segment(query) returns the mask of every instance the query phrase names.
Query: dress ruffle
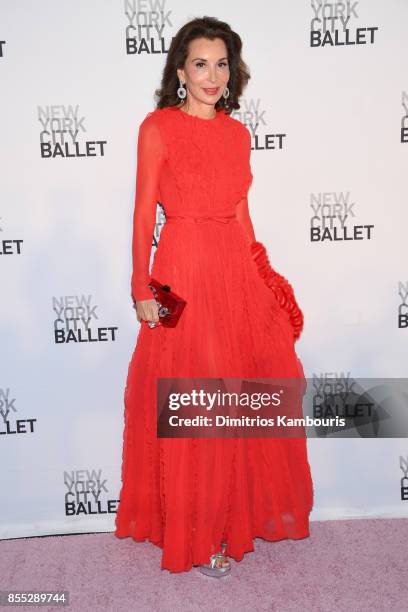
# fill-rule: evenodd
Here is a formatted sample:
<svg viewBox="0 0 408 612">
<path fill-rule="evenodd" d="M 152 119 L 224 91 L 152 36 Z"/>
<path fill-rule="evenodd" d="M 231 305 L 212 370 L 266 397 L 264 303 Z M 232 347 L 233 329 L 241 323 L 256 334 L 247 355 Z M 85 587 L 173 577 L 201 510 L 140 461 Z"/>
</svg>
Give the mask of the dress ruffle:
<svg viewBox="0 0 408 612">
<path fill-rule="evenodd" d="M 261 243 L 256 241 L 251 244 L 251 254 L 257 266 L 260 275 L 266 284 L 274 293 L 280 306 L 288 313 L 293 330 L 294 338 L 296 340 L 300 337 L 304 323 L 304 317 L 302 312 L 297 303 L 292 286 L 285 277 L 281 275 L 272 268 L 270 264 L 265 246 Z"/>
</svg>

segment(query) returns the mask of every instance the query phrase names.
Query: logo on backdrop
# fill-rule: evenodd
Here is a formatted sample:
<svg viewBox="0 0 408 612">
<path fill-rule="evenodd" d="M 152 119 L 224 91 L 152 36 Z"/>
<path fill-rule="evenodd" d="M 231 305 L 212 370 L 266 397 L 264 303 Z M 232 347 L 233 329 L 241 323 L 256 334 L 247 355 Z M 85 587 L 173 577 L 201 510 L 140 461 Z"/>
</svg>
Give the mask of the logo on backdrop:
<svg viewBox="0 0 408 612">
<path fill-rule="evenodd" d="M 265 117 L 266 110 L 261 108 L 260 100 L 249 99 L 249 100 L 244 99 L 240 101 L 241 108 L 238 110 L 233 110 L 231 116 L 241 121 L 250 131 L 252 138 L 252 150 L 271 150 L 282 149 L 287 134 L 282 132 L 268 133 L 268 126 Z"/>
<path fill-rule="evenodd" d="M 400 484 L 401 494 L 401 501 L 408 501 L 408 456 L 404 457 L 405 456 L 400 456 L 400 466 L 402 473 Z"/>
<path fill-rule="evenodd" d="M 399 282 L 398 287 L 398 294 L 401 299 L 401 303 L 398 308 L 398 328 L 408 328 L 408 281 L 404 284 L 403 282 Z"/>
<path fill-rule="evenodd" d="M 35 429 L 34 423 L 36 423 L 37 419 L 20 419 L 16 418 L 17 409 L 16 406 L 16 398 L 11 395 L 9 388 L 0 388 L 0 412 L 1 416 L 0 421 L 0 435 L 21 434 L 34 433 Z"/>
<path fill-rule="evenodd" d="M 74 107 L 70 105 L 48 105 L 46 106 L 37 106 L 38 118 L 41 125 L 40 138 L 40 150 L 42 158 L 71 158 L 94 157 L 104 157 L 107 140 L 87 139 L 86 117 L 81 115 L 78 105 Z"/>
<path fill-rule="evenodd" d="M 0 58 L 3 58 L 4 56 L 4 46 L 6 43 L 6 41 L 4 40 L 0 40 Z"/>
<path fill-rule="evenodd" d="M 0 255 L 21 255 L 21 246 L 23 243 L 23 239 L 16 239 L 4 238 L 2 234 L 4 233 L 2 221 L 2 217 L 0 217 Z"/>
<path fill-rule="evenodd" d="M 350 202 L 350 192 L 321 192 L 317 194 L 311 194 L 310 199 L 310 204 L 313 214 L 310 221 L 310 242 L 338 242 L 360 240 L 372 240 L 374 224 L 355 224 L 354 220 L 356 216 L 355 209 L 355 202 Z"/>
<path fill-rule="evenodd" d="M 360 3 L 359 1 L 346 0 L 329 2 L 324 0 L 311 0 L 312 16 L 310 28 L 310 47 L 361 45 L 374 44 L 376 31 L 380 28 L 371 26 L 363 27 L 356 27 L 355 23 L 360 19 L 360 15 L 358 11 Z"/>
<path fill-rule="evenodd" d="M 152 54 L 160 54 L 167 53 L 171 43 L 172 37 L 168 29 L 173 27 L 171 20 L 171 15 L 172 11 L 165 10 L 165 1 L 158 3 L 151 3 L 149 8 L 153 7 L 158 10 L 151 10 L 138 0 L 124 0 L 124 6 L 127 25 L 125 30 L 126 44 L 126 53 L 129 55 Z"/>
<path fill-rule="evenodd" d="M 52 297 L 53 312 L 56 317 L 54 320 L 54 338 L 55 344 L 102 342 L 116 341 L 116 332 L 119 328 L 115 326 L 103 327 L 98 326 L 98 322 L 99 318 L 97 312 L 98 305 L 92 305 L 92 295 L 71 296 Z"/>
<path fill-rule="evenodd" d="M 330 426 L 322 427 L 315 427 L 315 433 L 317 437 L 323 437 L 339 434 L 343 437 L 400 437 L 403 431 L 407 431 L 407 419 L 406 415 L 407 401 L 407 379 L 365 379 L 352 377 L 349 373 L 324 372 L 319 375 L 315 374 L 311 377 L 310 402 L 308 392 L 304 407 L 307 411 L 311 410 L 313 417 L 323 419 L 336 418 L 344 422 L 338 424 L 334 421 Z"/>
<path fill-rule="evenodd" d="M 401 121 L 401 143 L 408 143 L 408 94 L 404 91 L 402 91 L 402 97 L 403 115 Z"/>
<path fill-rule="evenodd" d="M 84 470 L 63 471 L 65 489 L 65 516 L 89 515 L 104 514 L 112 514 L 117 512 L 118 499 L 110 499 L 107 483 L 107 479 L 103 478 L 101 469 L 95 470 Z"/>
<path fill-rule="evenodd" d="M 366 419 L 369 424 L 375 423 L 373 416 L 375 406 L 375 402 L 364 401 L 361 393 L 361 389 L 356 380 L 350 376 L 350 372 L 344 373 L 323 372 L 320 375 L 314 374 L 311 380 L 312 386 L 312 403 L 313 417 L 322 419 L 335 418 L 344 420 L 341 426 L 335 423 L 329 428 L 321 428 L 315 429 L 318 437 L 337 432 L 355 428 L 355 421 L 358 419 Z"/>
</svg>

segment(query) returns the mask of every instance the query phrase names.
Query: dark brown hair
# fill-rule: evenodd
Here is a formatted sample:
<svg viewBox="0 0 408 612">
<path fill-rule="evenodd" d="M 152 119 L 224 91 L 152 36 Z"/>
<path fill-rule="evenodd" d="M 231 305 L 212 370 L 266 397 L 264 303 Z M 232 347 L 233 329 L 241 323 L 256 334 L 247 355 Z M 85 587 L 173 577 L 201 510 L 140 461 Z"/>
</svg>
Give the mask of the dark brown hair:
<svg viewBox="0 0 408 612">
<path fill-rule="evenodd" d="M 177 94 L 179 82 L 176 69 L 183 68 L 188 54 L 188 46 L 191 41 L 198 38 L 205 38 L 211 40 L 218 38 L 223 40 L 227 48 L 230 77 L 228 83 L 229 95 L 226 101 L 222 95 L 215 105 L 216 109 L 223 108 L 228 115 L 234 109 L 240 109 L 238 101 L 248 81 L 251 77 L 247 66 L 241 57 L 242 41 L 240 37 L 227 23 L 212 17 L 205 16 L 200 18 L 196 18 L 183 25 L 172 40 L 169 50 L 166 63 L 162 74 L 161 87 L 154 92 L 157 97 L 156 107 L 161 108 L 178 105 L 181 101 Z"/>
</svg>

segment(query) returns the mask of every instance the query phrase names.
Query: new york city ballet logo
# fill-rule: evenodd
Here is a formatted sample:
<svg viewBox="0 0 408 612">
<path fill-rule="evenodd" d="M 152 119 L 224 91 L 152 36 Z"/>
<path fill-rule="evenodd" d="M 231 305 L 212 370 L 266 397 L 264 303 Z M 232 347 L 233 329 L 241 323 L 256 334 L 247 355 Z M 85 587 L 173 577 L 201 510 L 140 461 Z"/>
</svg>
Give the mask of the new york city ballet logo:
<svg viewBox="0 0 408 612">
<path fill-rule="evenodd" d="M 86 121 L 86 117 L 80 113 L 78 104 L 74 107 L 70 105 L 46 105 L 48 106 L 37 106 L 38 120 L 41 126 L 40 135 L 40 151 L 41 157 L 46 159 L 55 158 L 76 158 L 103 157 L 105 154 L 105 146 L 108 141 L 87 137 Z"/>
<path fill-rule="evenodd" d="M 107 480 L 103 478 L 101 469 L 95 470 L 82 469 L 78 470 L 64 471 L 63 476 L 65 488 L 65 516 L 99 515 L 112 514 L 117 513 L 117 508 L 119 500 L 110 498 Z"/>
<path fill-rule="evenodd" d="M 342 428 L 335 424 L 328 429 L 318 428 L 316 432 L 319 436 L 325 436 L 332 433 L 353 427 L 353 420 L 358 416 L 360 417 L 366 415 L 368 419 L 372 418 L 373 403 L 361 407 L 357 405 L 356 398 L 360 396 L 360 391 L 355 380 L 351 378 L 350 373 L 336 372 L 323 372 L 319 374 L 314 374 L 311 380 L 312 384 L 312 403 L 313 417 L 324 419 L 334 418 L 343 419 L 343 423 Z"/>
<path fill-rule="evenodd" d="M 168 30 L 174 26 L 171 20 L 171 10 L 167 10 L 165 1 L 158 3 L 150 3 L 144 0 L 124 0 L 124 10 L 127 24 L 125 29 L 126 51 L 127 55 L 161 54 L 168 53 L 172 38 L 171 32 Z"/>
<path fill-rule="evenodd" d="M 4 58 L 4 54 L 6 42 L 5 40 L 0 40 L 0 59 L 3 58 Z"/>
<path fill-rule="evenodd" d="M 402 93 L 402 98 L 403 114 L 401 120 L 401 133 L 400 135 L 401 143 L 408 143 L 408 95 L 404 90 Z"/>
<path fill-rule="evenodd" d="M 0 217 L 0 256 L 5 255 L 5 256 L 16 255 L 21 255 L 22 250 L 23 239 L 12 238 L 7 236 L 4 231 L 4 227 L 2 221 L 2 217 Z"/>
<path fill-rule="evenodd" d="M 55 344 L 106 342 L 114 342 L 116 339 L 117 326 L 99 326 L 98 323 L 99 318 L 96 311 L 98 306 L 92 304 L 92 296 L 88 295 L 72 296 L 52 297 L 52 306 L 54 314 L 54 338 Z"/>
<path fill-rule="evenodd" d="M 35 431 L 35 424 L 38 419 L 32 418 L 26 418 L 22 419 L 16 417 L 17 410 L 16 405 L 16 399 L 10 392 L 10 388 L 0 388 L 0 435 L 14 435 L 34 433 Z"/>
<path fill-rule="evenodd" d="M 356 27 L 354 23 L 360 19 L 359 9 L 360 1 L 347 0 L 339 1 L 311 0 L 312 17 L 310 27 L 310 46 L 313 47 L 361 45 L 367 45 L 374 44 L 375 40 L 375 35 L 379 28 L 376 26 Z"/>
<path fill-rule="evenodd" d="M 404 283 L 399 281 L 398 288 L 398 294 L 401 300 L 401 302 L 398 307 L 398 328 L 403 329 L 408 328 L 408 281 Z"/>
<path fill-rule="evenodd" d="M 402 473 L 400 481 L 400 497 L 401 501 L 408 501 L 408 455 L 399 457 L 400 463 L 400 468 Z"/>
<path fill-rule="evenodd" d="M 265 117 L 266 110 L 262 109 L 261 102 L 259 99 L 244 99 L 240 100 L 240 109 L 232 111 L 231 116 L 240 121 L 247 127 L 251 134 L 252 146 L 252 150 L 279 150 L 283 148 L 287 134 L 277 131 L 271 132 Z"/>
<path fill-rule="evenodd" d="M 316 437 L 324 437 L 341 432 L 345 437 L 353 437 L 347 434 L 347 430 L 353 430 L 362 437 L 377 437 L 379 429 L 379 423 L 390 416 L 378 402 L 375 397 L 362 379 L 353 378 L 349 372 L 324 372 L 314 375 L 311 379 L 311 406 L 313 419 L 322 419 L 322 423 L 329 423 L 330 418 L 332 422 L 324 427 L 315 427 Z"/>
<path fill-rule="evenodd" d="M 312 215 L 310 221 L 310 242 L 332 242 L 330 243 L 363 240 L 369 240 L 373 239 L 374 233 L 374 224 L 356 224 L 355 221 L 356 216 L 355 203 L 350 201 L 350 192 L 321 192 L 316 194 L 311 194 L 310 199 L 310 206 L 312 210 Z"/>
</svg>

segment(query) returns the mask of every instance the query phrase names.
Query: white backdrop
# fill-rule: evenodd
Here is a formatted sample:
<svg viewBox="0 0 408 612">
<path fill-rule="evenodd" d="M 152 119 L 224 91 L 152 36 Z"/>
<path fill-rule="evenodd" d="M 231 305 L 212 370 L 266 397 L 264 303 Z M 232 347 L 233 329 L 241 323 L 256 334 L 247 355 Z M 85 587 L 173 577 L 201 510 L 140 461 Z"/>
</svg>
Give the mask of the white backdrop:
<svg viewBox="0 0 408 612">
<path fill-rule="evenodd" d="M 255 177 L 248 197 L 256 238 L 266 244 L 272 265 L 290 280 L 305 316 L 305 328 L 296 348 L 307 376 L 404 377 L 407 372 L 407 329 L 397 310 L 407 299 L 407 134 L 400 132 L 404 116 L 408 115 L 407 45 L 408 3 L 404 0 L 360 0 L 348 4 L 276 0 L 272 2 L 161 1 L 77 0 L 0 0 L 0 154 L 1 172 L 0 199 L 1 359 L 0 382 L 0 487 L 2 494 L 0 537 L 113 530 L 120 483 L 123 422 L 123 396 L 127 369 L 139 329 L 130 295 L 132 219 L 134 202 L 137 133 L 140 122 L 154 106 L 154 91 L 158 86 L 171 38 L 188 19 L 207 14 L 229 22 L 244 40 L 243 53 L 252 75 L 236 116 L 253 130 L 252 170 Z M 407 439 L 357 440 L 307 440 L 316 496 L 311 520 L 356 517 L 407 516 L 407 506 L 400 494 L 408 453 Z M 164 19 L 162 31 L 150 30 L 149 52 L 127 53 L 126 36 L 140 35 L 128 25 L 154 21 L 154 7 Z M 311 223 L 352 238 L 355 226 L 363 226 L 360 239 L 311 241 Z M 82 342 L 55 342 L 54 327 L 66 326 Z M 64 156 L 42 157 L 41 143 L 55 139 L 44 151 L 64 151 Z M 311 47 L 311 30 L 327 29 L 312 39 L 326 43 Z M 157 238 L 163 221 L 158 212 Z"/>
</svg>

